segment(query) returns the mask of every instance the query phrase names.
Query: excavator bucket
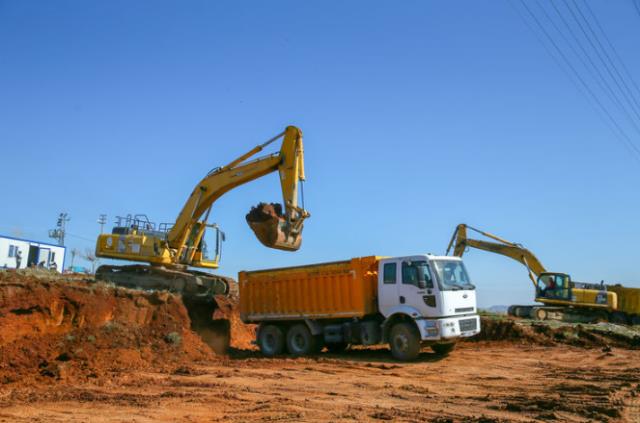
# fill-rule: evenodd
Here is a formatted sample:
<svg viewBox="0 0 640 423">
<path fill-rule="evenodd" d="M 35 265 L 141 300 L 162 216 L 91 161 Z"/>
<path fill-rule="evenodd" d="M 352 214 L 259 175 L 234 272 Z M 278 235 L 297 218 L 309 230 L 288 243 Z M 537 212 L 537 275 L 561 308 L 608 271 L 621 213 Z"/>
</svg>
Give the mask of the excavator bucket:
<svg viewBox="0 0 640 423">
<path fill-rule="evenodd" d="M 302 227 L 301 225 L 297 233 L 293 234 L 287 228 L 286 218 L 282 212 L 282 205 L 275 203 L 261 203 L 252 208 L 246 216 L 247 222 L 260 242 L 267 247 L 277 249 L 289 251 L 295 251 L 299 249 L 301 244 L 302 238 L 301 233 Z"/>
</svg>

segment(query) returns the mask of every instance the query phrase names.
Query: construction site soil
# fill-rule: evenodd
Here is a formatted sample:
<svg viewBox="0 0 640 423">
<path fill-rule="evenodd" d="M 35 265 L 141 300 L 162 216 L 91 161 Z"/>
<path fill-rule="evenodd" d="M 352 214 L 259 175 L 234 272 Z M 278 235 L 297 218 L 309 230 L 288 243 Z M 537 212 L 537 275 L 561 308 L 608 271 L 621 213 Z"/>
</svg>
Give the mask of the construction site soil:
<svg viewBox="0 0 640 423">
<path fill-rule="evenodd" d="M 218 298 L 219 308 L 210 316 L 219 323 L 208 328 L 194 326 L 180 298 L 167 293 L 152 293 L 113 287 L 82 276 L 57 276 L 49 273 L 0 271 L 0 421 L 82 422 L 231 421 L 327 421 L 478 422 L 604 422 L 640 421 L 640 338 L 635 330 L 606 324 L 586 325 L 538 323 L 491 316 L 483 317 L 483 332 L 476 338 L 460 344 L 449 356 L 439 356 L 426 349 L 415 363 L 393 362 L 386 347 L 368 349 L 358 348 L 339 354 L 322 353 L 310 358 L 284 357 L 271 359 L 261 357 L 252 344 L 255 328 L 240 322 L 236 298 Z M 218 334 L 210 332 L 222 326 L 231 330 L 231 347 L 228 354 L 215 354 L 209 346 Z"/>
</svg>

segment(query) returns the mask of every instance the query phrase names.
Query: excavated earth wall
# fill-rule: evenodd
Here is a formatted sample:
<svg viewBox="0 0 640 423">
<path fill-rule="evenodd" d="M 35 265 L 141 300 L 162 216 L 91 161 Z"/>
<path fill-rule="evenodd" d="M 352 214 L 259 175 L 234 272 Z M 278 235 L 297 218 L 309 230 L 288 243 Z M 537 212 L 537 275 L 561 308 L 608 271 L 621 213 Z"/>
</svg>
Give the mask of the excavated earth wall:
<svg viewBox="0 0 640 423">
<path fill-rule="evenodd" d="M 191 330 L 188 313 L 179 297 L 163 292 L 150 293 L 114 287 L 106 284 L 61 277 L 46 273 L 23 274 L 8 271 L 0 273 L 0 381 L 5 383 L 24 378 L 92 378 L 108 372 L 163 366 L 212 359 L 214 355 L 209 347 Z"/>
</svg>

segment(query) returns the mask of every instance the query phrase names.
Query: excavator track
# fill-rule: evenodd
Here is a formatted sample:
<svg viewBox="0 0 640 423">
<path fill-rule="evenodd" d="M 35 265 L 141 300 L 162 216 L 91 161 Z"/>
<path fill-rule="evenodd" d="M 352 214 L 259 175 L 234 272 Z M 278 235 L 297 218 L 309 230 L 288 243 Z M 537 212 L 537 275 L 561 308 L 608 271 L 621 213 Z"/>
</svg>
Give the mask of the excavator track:
<svg viewBox="0 0 640 423">
<path fill-rule="evenodd" d="M 170 269 L 159 266 L 137 265 L 118 266 L 104 265 L 98 268 L 96 272 L 96 280 L 102 280 L 127 288 L 149 290 L 160 290 L 180 294 L 186 302 L 215 302 L 215 295 L 228 295 L 236 290 L 237 283 L 231 278 L 199 271 Z"/>
</svg>

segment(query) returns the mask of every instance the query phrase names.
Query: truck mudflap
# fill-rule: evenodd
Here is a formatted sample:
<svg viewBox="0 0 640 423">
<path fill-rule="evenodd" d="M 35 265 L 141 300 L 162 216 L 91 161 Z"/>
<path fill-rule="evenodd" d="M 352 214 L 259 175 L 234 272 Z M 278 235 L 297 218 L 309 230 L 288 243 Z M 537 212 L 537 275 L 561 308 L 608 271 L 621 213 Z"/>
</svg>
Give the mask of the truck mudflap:
<svg viewBox="0 0 640 423">
<path fill-rule="evenodd" d="M 480 332 L 480 319 L 478 315 L 468 315 L 464 316 L 460 316 L 435 319 L 425 319 L 415 320 L 421 335 L 422 341 L 437 341 L 469 337 L 476 335 Z"/>
</svg>

